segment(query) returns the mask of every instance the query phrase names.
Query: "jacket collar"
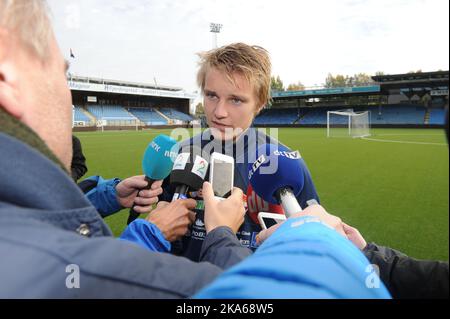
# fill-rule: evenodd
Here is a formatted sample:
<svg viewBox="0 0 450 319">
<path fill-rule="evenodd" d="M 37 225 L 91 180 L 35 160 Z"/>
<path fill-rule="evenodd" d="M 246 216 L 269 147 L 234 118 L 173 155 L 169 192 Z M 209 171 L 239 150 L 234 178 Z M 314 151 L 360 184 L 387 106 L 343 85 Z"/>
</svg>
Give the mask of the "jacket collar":
<svg viewBox="0 0 450 319">
<path fill-rule="evenodd" d="M 110 231 L 96 210 L 85 197 L 78 187 L 64 170 L 35 149 L 13 137 L 0 132 L 0 219 L 30 219 L 39 220 L 66 230 L 75 231 L 86 236 L 96 236 L 111 235 Z"/>
<path fill-rule="evenodd" d="M 0 133 L 4 133 L 13 137 L 14 137 L 28 145 L 37 150 L 52 161 L 65 170 L 64 166 L 61 162 L 48 147 L 42 139 L 30 128 L 9 114 L 0 107 Z"/>
</svg>

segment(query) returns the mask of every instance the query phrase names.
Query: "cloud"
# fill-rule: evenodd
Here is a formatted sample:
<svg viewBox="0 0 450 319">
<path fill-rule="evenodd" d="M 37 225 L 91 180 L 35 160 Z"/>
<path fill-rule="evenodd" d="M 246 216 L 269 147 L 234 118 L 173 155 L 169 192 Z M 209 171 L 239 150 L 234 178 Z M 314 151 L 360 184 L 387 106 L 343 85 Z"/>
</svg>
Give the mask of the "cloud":
<svg viewBox="0 0 450 319">
<path fill-rule="evenodd" d="M 197 53 L 212 48 L 212 36 L 209 32 L 209 22 L 223 23 L 223 28 L 218 37 L 219 45 L 240 41 L 260 45 L 269 50 L 272 60 L 274 74 L 280 75 L 285 84 L 301 81 L 308 86 L 323 83 L 328 73 L 356 74 L 360 72 L 373 73 L 378 70 L 387 73 L 399 73 L 419 69 L 426 71 L 448 68 L 449 46 L 448 37 L 449 13 L 447 0 L 353 0 L 344 1 L 324 0 L 308 1 L 286 0 L 275 1 L 265 0 L 230 0 L 226 1 L 194 0 L 137 0 L 132 2 L 124 0 L 48 0 L 54 13 L 55 31 L 63 52 L 68 56 L 69 48 L 73 48 L 77 58 L 73 63 L 74 73 L 133 81 L 152 82 L 155 77 L 160 84 L 179 86 L 191 91 L 197 90 L 195 82 Z"/>
</svg>

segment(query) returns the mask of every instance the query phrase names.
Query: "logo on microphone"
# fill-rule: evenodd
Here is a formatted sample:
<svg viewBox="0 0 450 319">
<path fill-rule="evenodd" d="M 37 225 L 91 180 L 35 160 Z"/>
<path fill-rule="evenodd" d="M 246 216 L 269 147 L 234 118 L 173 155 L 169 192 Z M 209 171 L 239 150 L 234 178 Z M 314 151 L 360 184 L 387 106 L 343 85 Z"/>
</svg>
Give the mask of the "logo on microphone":
<svg viewBox="0 0 450 319">
<path fill-rule="evenodd" d="M 199 219 L 198 218 L 195 222 L 195 225 L 199 227 L 203 227 L 206 225 Z"/>
<path fill-rule="evenodd" d="M 206 161 L 206 160 L 199 156 L 196 156 L 195 161 L 193 167 L 191 171 L 198 176 L 203 179 L 205 178 L 208 166 L 208 164 Z"/>
<path fill-rule="evenodd" d="M 175 152 L 166 150 L 164 153 L 164 156 L 169 158 L 173 160 L 172 161 L 177 157 L 177 153 Z"/>
<path fill-rule="evenodd" d="M 282 156 L 286 157 L 290 159 L 300 159 L 301 157 L 299 152 L 297 151 L 288 152 L 284 151 L 275 150 L 274 153 L 274 155 L 278 156 Z"/>
<path fill-rule="evenodd" d="M 189 153 L 180 153 L 177 157 L 174 164 L 173 169 L 174 170 L 184 170 L 187 163 L 189 159 Z"/>
<path fill-rule="evenodd" d="M 262 155 L 253 163 L 252 168 L 249 172 L 249 174 L 248 178 L 251 179 L 253 175 L 262 164 L 266 161 L 266 157 L 263 155 Z"/>
<path fill-rule="evenodd" d="M 152 141 L 151 143 L 151 147 L 157 152 L 159 152 L 160 148 L 161 148 L 156 142 Z"/>
</svg>

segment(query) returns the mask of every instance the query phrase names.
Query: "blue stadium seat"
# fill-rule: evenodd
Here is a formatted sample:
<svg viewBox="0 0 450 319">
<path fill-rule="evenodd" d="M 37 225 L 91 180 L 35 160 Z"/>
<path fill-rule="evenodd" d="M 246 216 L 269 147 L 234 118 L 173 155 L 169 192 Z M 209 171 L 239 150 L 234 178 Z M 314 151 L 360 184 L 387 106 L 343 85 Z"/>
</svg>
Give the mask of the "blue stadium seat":
<svg viewBox="0 0 450 319">
<path fill-rule="evenodd" d="M 75 105 L 74 112 L 74 121 L 78 122 L 82 121 L 88 123 L 92 120 L 87 116 L 84 113 L 81 108 L 82 107 L 76 106 Z"/>
<path fill-rule="evenodd" d="M 406 105 L 385 105 L 380 108 L 376 107 L 371 107 L 371 124 L 407 124 L 424 125 L 424 118 L 426 110 L 424 106 Z"/>
<path fill-rule="evenodd" d="M 189 122 L 193 120 L 193 118 L 187 114 L 179 111 L 172 108 L 160 108 L 159 111 L 169 118 L 171 119 L 184 121 L 185 122 Z"/>
<path fill-rule="evenodd" d="M 299 118 L 296 124 L 315 125 L 326 125 L 327 121 L 327 111 L 340 110 L 348 108 L 352 108 L 356 112 L 361 112 L 369 110 L 371 113 L 371 124 L 406 124 L 423 125 L 426 110 L 424 106 L 405 104 L 397 105 L 384 105 L 380 108 L 377 106 L 358 106 L 352 107 L 346 106 L 330 108 L 320 107 L 322 108 L 312 107 L 291 108 L 287 109 L 279 108 L 265 110 L 255 118 L 254 124 L 263 124 L 267 125 L 274 124 L 292 124 Z M 430 118 L 430 125 L 437 121 L 441 123 L 444 115 L 438 112 Z M 341 124 L 347 123 L 346 117 L 336 117 L 334 120 Z"/>
<path fill-rule="evenodd" d="M 93 114 L 96 119 L 119 120 L 130 120 L 128 121 L 136 120 L 136 118 L 127 112 L 123 107 L 116 105 L 91 105 L 86 108 L 92 114 Z"/>
<path fill-rule="evenodd" d="M 297 108 L 280 109 L 270 109 L 264 110 L 254 119 L 254 124 L 293 124 L 297 119 L 299 114 Z"/>
<path fill-rule="evenodd" d="M 429 124 L 434 125 L 444 125 L 445 123 L 445 110 L 443 109 L 430 109 L 430 111 L 429 116 L 430 114 L 429 120 Z"/>
<path fill-rule="evenodd" d="M 138 107 L 132 107 L 134 108 L 130 108 L 127 110 L 131 113 L 141 121 L 145 123 L 147 125 L 166 125 L 168 124 L 167 120 L 158 113 L 156 112 L 151 108 Z"/>
</svg>

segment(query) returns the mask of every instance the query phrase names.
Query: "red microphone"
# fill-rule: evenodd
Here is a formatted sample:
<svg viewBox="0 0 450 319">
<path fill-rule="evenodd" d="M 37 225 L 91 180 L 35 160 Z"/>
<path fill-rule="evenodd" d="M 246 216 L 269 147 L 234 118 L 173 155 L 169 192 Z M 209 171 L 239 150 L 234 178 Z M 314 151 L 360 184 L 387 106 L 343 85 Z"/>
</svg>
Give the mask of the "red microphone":
<svg viewBox="0 0 450 319">
<path fill-rule="evenodd" d="M 258 217 L 258 213 L 263 212 L 273 213 L 278 214 L 285 215 L 284 211 L 281 205 L 273 204 L 263 200 L 260 196 L 256 194 L 252 187 L 250 183 L 249 183 L 246 194 L 247 198 L 247 213 L 250 217 L 255 223 L 260 224 Z"/>
</svg>

